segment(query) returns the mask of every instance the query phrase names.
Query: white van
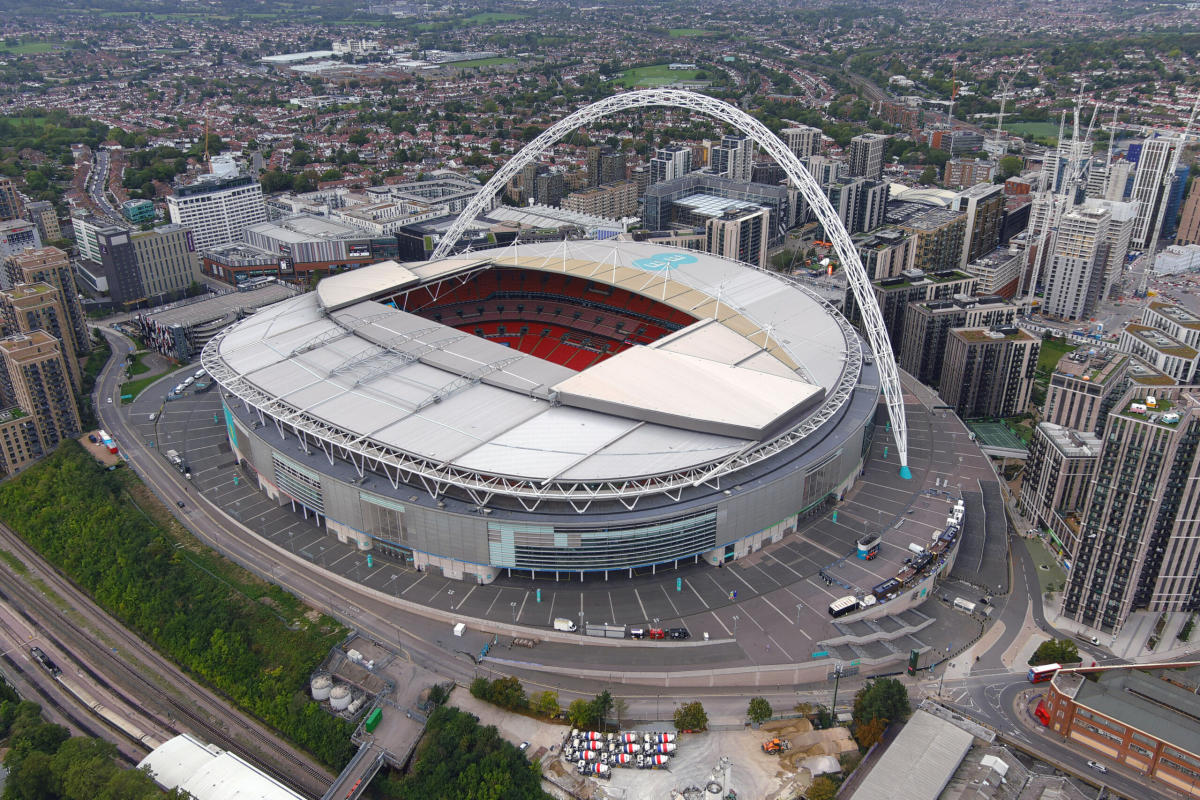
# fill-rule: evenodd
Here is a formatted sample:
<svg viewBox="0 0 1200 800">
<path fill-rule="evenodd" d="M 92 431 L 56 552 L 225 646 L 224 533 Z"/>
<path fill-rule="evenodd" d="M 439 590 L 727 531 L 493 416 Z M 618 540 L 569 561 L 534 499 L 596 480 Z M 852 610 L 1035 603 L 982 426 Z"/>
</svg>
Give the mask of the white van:
<svg viewBox="0 0 1200 800">
<path fill-rule="evenodd" d="M 567 632 L 573 632 L 577 630 L 577 624 L 570 619 L 564 618 L 555 618 L 553 622 L 553 627 L 555 630 Z"/>
<path fill-rule="evenodd" d="M 183 383 L 183 386 L 187 387 L 192 385 L 193 382 L 194 384 L 195 379 L 191 377 L 187 377 Z"/>
<path fill-rule="evenodd" d="M 193 378 L 198 380 L 206 375 L 206 370 L 202 368 L 198 370 L 194 373 Z"/>
</svg>

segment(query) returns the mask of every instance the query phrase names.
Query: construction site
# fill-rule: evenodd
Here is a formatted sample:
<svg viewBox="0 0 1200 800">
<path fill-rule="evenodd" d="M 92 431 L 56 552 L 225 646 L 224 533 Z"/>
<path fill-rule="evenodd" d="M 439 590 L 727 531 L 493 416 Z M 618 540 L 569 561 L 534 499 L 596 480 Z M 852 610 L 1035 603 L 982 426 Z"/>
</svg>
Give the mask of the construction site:
<svg viewBox="0 0 1200 800">
<path fill-rule="evenodd" d="M 858 753 L 858 747 L 845 726 L 816 731 L 808 719 L 799 717 L 764 723 L 759 729 L 741 728 L 679 734 L 637 729 L 613 733 L 574 730 L 567 732 L 557 753 L 543 758 L 543 772 L 548 782 L 566 795 L 593 800 L 632 800 L 636 798 L 661 798 L 665 800 L 735 800 L 749 798 L 765 800 L 787 800 L 804 791 L 818 775 L 840 773 L 842 756 Z"/>
</svg>

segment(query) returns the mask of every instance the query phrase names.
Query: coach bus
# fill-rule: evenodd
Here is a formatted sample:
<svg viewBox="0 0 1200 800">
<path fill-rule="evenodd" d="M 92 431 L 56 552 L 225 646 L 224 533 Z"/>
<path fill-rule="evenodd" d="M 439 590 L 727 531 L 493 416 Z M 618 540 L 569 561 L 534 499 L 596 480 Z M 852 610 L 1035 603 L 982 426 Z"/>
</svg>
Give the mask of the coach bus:
<svg viewBox="0 0 1200 800">
<path fill-rule="evenodd" d="M 1050 680 L 1061 667 L 1061 665 L 1057 663 L 1031 667 L 1028 672 L 1028 680 L 1032 683 L 1038 683 Z"/>
<path fill-rule="evenodd" d="M 878 554 L 880 549 L 881 537 L 877 534 L 866 534 L 859 539 L 857 543 L 857 557 L 861 560 L 873 560 Z"/>
<path fill-rule="evenodd" d="M 829 613 L 831 617 L 837 618 L 853 612 L 858 609 L 858 601 L 855 596 L 849 595 L 833 601 L 829 606 Z"/>
</svg>

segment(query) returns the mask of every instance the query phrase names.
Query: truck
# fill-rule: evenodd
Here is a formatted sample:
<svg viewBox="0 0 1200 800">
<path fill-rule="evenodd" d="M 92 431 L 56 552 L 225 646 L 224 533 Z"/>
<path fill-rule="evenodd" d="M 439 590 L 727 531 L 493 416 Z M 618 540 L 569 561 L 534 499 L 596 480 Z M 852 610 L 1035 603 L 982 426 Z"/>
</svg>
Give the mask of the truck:
<svg viewBox="0 0 1200 800">
<path fill-rule="evenodd" d="M 553 628 L 558 631 L 569 632 L 573 632 L 577 630 L 576 624 L 573 620 L 566 618 L 555 618 L 553 622 Z"/>
<path fill-rule="evenodd" d="M 118 454 L 118 448 L 112 438 L 103 430 L 99 430 L 98 435 L 102 444 L 111 454 Z"/>
<path fill-rule="evenodd" d="M 924 553 L 925 549 L 922 545 L 915 543 L 910 543 L 908 546 L 908 550 L 914 554 L 918 556 Z"/>
<path fill-rule="evenodd" d="M 790 749 L 790 741 L 777 738 L 773 738 L 763 743 L 761 746 L 764 753 L 774 755 L 778 755 L 785 751 Z"/>
<path fill-rule="evenodd" d="M 957 596 L 953 602 L 953 607 L 966 613 L 973 614 L 976 608 L 976 604 Z"/>
</svg>

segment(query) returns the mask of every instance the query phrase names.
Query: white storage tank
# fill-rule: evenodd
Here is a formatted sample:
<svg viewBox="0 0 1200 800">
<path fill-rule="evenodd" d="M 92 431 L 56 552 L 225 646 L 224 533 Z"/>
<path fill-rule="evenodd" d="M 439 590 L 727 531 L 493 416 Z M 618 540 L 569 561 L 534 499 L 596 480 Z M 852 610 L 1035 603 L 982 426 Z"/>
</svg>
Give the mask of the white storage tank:
<svg viewBox="0 0 1200 800">
<path fill-rule="evenodd" d="M 345 685 L 340 684 L 333 687 L 329 696 L 329 700 L 332 708 L 336 711 L 341 711 L 347 709 L 351 700 L 351 691 L 349 687 Z"/>
<path fill-rule="evenodd" d="M 356 699 L 352 701 L 348 707 L 349 714 L 355 714 L 360 710 L 367 699 L 367 695 L 363 694 Z"/>
<path fill-rule="evenodd" d="M 314 700 L 319 701 L 323 701 L 329 699 L 332 686 L 332 680 L 330 676 L 326 675 L 316 675 L 311 680 L 311 693 Z"/>
</svg>

